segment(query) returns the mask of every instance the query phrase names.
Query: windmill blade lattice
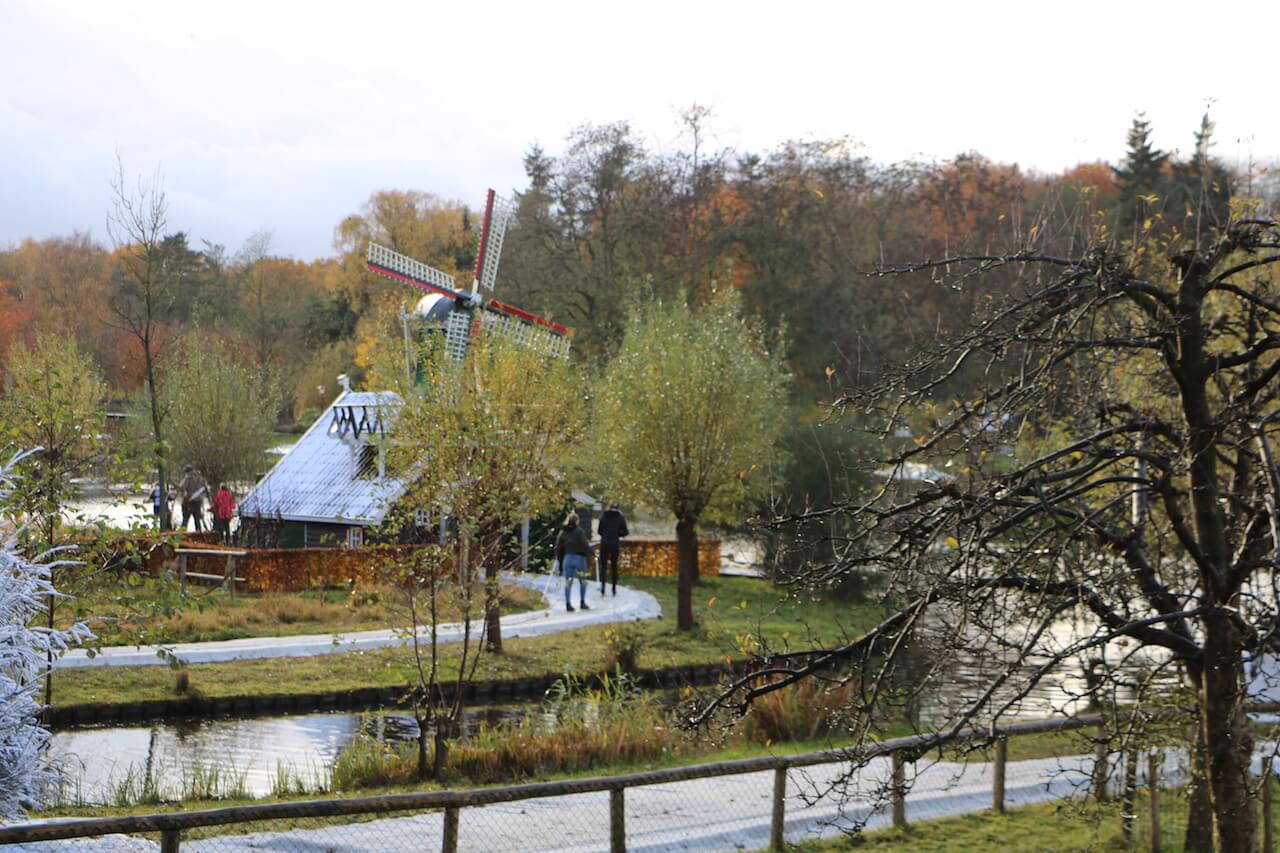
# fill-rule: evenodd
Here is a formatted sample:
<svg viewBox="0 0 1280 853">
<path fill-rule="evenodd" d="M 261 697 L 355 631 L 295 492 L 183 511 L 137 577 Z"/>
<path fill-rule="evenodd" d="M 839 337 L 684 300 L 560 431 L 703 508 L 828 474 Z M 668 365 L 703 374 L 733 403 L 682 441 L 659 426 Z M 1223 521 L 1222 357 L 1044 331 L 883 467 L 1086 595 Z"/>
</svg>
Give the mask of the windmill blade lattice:
<svg viewBox="0 0 1280 853">
<path fill-rule="evenodd" d="M 403 281 L 425 290 L 442 294 L 457 299 L 466 294 L 456 288 L 456 278 L 426 264 L 370 241 L 366 258 L 367 266 L 373 271 L 388 277 Z"/>
<path fill-rule="evenodd" d="M 451 300 L 454 306 L 444 321 L 445 349 L 457 361 L 463 358 L 474 336 L 478 332 L 477 319 L 485 332 L 494 333 L 562 359 L 568 356 L 570 346 L 567 328 L 539 316 L 491 298 L 486 299 L 474 293 L 456 289 L 454 277 L 421 262 L 378 244 L 369 243 L 366 266 L 373 272 L 403 282 Z M 496 242 L 491 235 L 486 244 L 490 253 L 500 247 L 501 234 L 510 218 L 508 214 L 499 230 Z M 498 257 L 491 255 L 483 267 L 496 271 Z"/>
<path fill-rule="evenodd" d="M 504 239 L 507 228 L 514 216 L 514 210 L 508 201 L 498 197 L 491 188 L 487 194 L 485 212 L 478 245 L 475 272 L 475 278 L 478 286 L 493 292 Z"/>
</svg>

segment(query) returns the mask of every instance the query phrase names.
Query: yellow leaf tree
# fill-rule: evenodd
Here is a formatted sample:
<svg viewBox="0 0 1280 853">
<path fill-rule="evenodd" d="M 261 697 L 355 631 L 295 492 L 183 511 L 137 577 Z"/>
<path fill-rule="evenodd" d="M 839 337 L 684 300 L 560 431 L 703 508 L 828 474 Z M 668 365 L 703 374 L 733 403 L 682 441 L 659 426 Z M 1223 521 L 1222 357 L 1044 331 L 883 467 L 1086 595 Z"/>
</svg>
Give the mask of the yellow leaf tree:
<svg viewBox="0 0 1280 853">
<path fill-rule="evenodd" d="M 628 320 L 621 349 L 600 383 L 594 419 L 591 464 L 612 495 L 647 506 L 669 510 L 677 519 L 679 595 L 677 621 L 680 630 L 692 628 L 692 587 L 697 571 L 697 526 L 703 518 L 728 519 L 738 517 L 749 498 L 767 486 L 767 477 L 785 421 L 788 374 L 779 357 L 768 347 L 760 324 L 741 315 L 739 300 L 732 294 L 715 298 L 695 313 L 682 300 L 656 301 L 636 310 Z"/>
</svg>

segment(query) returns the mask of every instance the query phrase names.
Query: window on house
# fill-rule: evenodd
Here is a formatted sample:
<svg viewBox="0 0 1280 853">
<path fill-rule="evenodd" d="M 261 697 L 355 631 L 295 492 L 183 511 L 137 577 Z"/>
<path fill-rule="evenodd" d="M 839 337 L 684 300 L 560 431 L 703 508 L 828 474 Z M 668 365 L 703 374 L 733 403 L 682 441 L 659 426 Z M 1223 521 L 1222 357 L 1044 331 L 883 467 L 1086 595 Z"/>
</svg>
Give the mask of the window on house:
<svg viewBox="0 0 1280 853">
<path fill-rule="evenodd" d="M 356 477 L 360 479 L 375 479 L 379 477 L 378 448 L 372 445 L 362 445 L 356 450 L 357 456 Z"/>
</svg>

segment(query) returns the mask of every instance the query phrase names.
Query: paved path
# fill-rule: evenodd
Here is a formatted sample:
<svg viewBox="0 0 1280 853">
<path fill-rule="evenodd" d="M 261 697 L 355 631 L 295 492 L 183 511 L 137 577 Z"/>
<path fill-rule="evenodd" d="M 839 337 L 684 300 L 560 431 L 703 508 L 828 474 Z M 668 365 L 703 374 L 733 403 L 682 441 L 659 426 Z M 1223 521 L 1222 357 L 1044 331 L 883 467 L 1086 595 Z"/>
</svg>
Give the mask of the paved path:
<svg viewBox="0 0 1280 853">
<path fill-rule="evenodd" d="M 619 585 L 617 596 L 600 596 L 598 586 L 590 588 L 588 595 L 589 610 L 568 612 L 564 609 L 562 580 L 554 575 L 509 575 L 509 578 L 544 593 L 551 605 L 546 609 L 502 616 L 503 638 L 529 637 L 609 622 L 655 619 L 661 617 L 661 607 L 651 594 Z M 186 663 L 205 663 L 237 660 L 322 655 L 400 645 L 406 642 L 404 634 L 394 628 L 354 633 L 255 638 L 216 642 L 175 644 L 163 647 Z M 167 665 L 167 660 L 158 655 L 159 646 L 141 647 L 106 647 L 92 657 L 83 649 L 71 650 L 55 662 L 55 668 L 120 666 Z M 443 642 L 457 642 L 463 638 L 463 627 L 460 622 L 440 626 L 439 635 Z M 575 587 L 574 598 L 576 608 L 577 592 Z"/>
</svg>

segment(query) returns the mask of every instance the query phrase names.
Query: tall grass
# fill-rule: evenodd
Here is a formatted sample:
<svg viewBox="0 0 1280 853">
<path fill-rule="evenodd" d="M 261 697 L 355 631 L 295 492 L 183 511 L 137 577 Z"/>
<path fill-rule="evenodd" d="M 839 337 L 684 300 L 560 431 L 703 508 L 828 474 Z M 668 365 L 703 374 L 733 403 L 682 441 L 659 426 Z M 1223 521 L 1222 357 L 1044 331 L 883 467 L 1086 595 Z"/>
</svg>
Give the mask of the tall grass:
<svg viewBox="0 0 1280 853">
<path fill-rule="evenodd" d="M 741 736 L 751 742 L 766 746 L 791 741 L 811 740 L 840 732 L 844 727 L 845 716 L 857 697 L 853 695 L 853 685 L 832 686 L 810 679 L 764 695 L 754 700 L 739 729 Z"/>
<path fill-rule="evenodd" d="M 630 677 L 618 671 L 593 687 L 567 675 L 552 688 L 539 713 L 531 713 L 515 724 L 485 725 L 450 747 L 448 775 L 476 784 L 488 784 L 525 779 L 555 773 L 570 773 L 610 764 L 623 764 L 686 751 L 693 744 L 673 727 L 655 698 L 639 690 Z M 416 778 L 417 756 L 415 743 L 386 744 L 374 735 L 362 734 L 336 758 L 332 772 L 334 790 L 412 783 Z"/>
<path fill-rule="evenodd" d="M 333 789 L 332 768 L 323 769 L 313 765 L 301 770 L 291 763 L 277 762 L 271 786 L 271 796 L 282 798 L 328 792 Z"/>
</svg>

